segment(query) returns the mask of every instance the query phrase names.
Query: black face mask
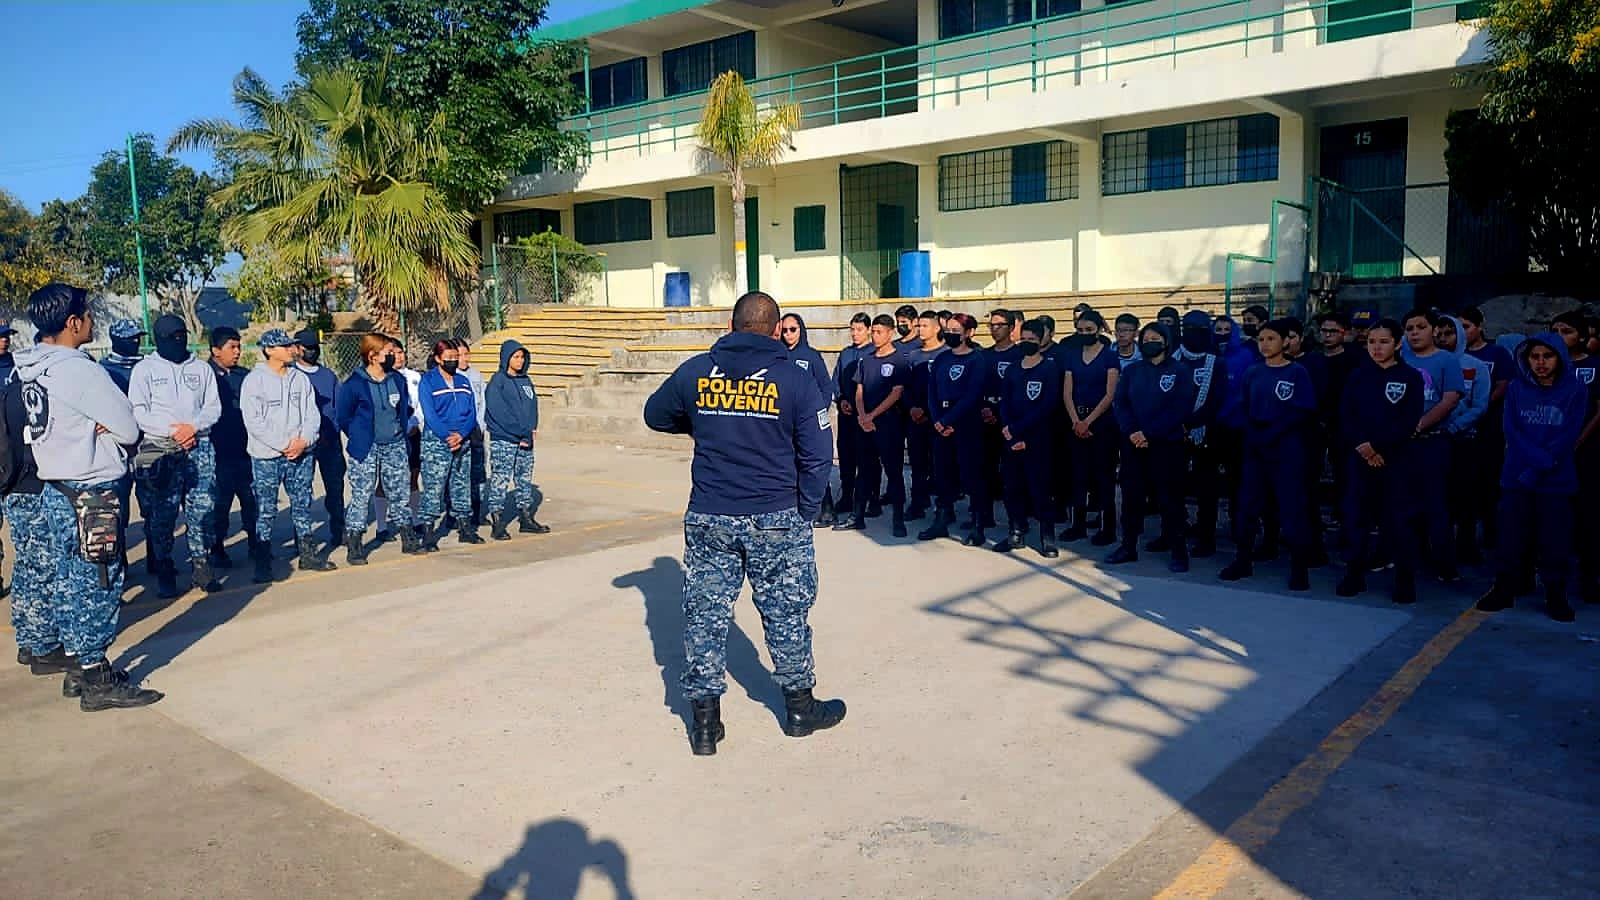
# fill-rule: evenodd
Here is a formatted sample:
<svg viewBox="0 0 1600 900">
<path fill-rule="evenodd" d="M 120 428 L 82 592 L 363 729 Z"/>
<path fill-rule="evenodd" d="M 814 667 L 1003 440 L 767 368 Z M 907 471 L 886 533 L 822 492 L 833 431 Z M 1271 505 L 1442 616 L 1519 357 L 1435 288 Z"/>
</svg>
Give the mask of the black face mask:
<svg viewBox="0 0 1600 900">
<path fill-rule="evenodd" d="M 1260 326 L 1257 324 L 1244 323 L 1241 327 L 1244 336 L 1248 338 L 1254 338 L 1258 336 Z"/>
<path fill-rule="evenodd" d="M 964 338 L 962 334 L 949 332 L 944 332 L 943 337 L 944 343 L 951 348 L 955 348 L 961 346 L 964 342 Z"/>
<path fill-rule="evenodd" d="M 440 362 L 440 368 L 445 372 L 452 375 L 456 373 L 459 365 L 458 361 L 452 360 L 445 360 Z"/>
<path fill-rule="evenodd" d="M 308 366 L 317 366 L 320 355 L 320 347 L 312 346 L 302 347 L 301 361 Z"/>
<path fill-rule="evenodd" d="M 112 338 L 111 343 L 112 352 L 123 357 L 139 357 L 139 340 L 137 336 L 130 338 Z"/>
<path fill-rule="evenodd" d="M 386 373 L 395 371 L 396 362 L 396 358 L 394 354 L 390 353 L 382 357 L 379 362 L 381 369 Z"/>
<path fill-rule="evenodd" d="M 180 364 L 187 360 L 189 356 L 187 345 L 187 334 L 180 333 L 169 337 L 163 338 L 158 337 L 155 342 L 158 355 L 164 359 L 175 364 Z"/>
<path fill-rule="evenodd" d="M 1210 347 L 1210 333 L 1203 330 L 1191 328 L 1185 330 L 1181 338 L 1181 342 L 1185 349 L 1192 353 L 1201 353 L 1208 352 Z"/>
<path fill-rule="evenodd" d="M 1143 357 L 1148 360 L 1152 359 L 1164 353 L 1166 349 L 1166 345 L 1162 342 L 1158 341 L 1148 341 L 1140 343 L 1140 350 Z"/>
<path fill-rule="evenodd" d="M 1029 341 L 1025 340 L 1017 343 L 1024 357 L 1036 355 L 1040 352 L 1040 344 L 1036 341 Z"/>
<path fill-rule="evenodd" d="M 910 325 L 897 325 L 896 330 L 899 336 L 903 338 L 909 335 L 911 330 Z"/>
</svg>

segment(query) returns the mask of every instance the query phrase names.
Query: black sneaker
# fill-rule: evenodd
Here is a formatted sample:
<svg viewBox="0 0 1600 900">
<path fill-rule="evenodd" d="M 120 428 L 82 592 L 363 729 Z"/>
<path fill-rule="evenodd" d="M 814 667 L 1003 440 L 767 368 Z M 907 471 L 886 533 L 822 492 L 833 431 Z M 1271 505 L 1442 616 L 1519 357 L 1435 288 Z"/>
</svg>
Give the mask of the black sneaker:
<svg viewBox="0 0 1600 900">
<path fill-rule="evenodd" d="M 1091 539 L 1092 546 L 1103 547 L 1110 546 L 1118 541 L 1116 535 L 1113 531 L 1103 529 L 1098 531 Z"/>
<path fill-rule="evenodd" d="M 1120 545 L 1105 561 L 1107 565 L 1118 565 L 1138 561 L 1138 552 L 1131 542 Z"/>
<path fill-rule="evenodd" d="M 1253 575 L 1253 564 L 1249 555 L 1241 552 L 1238 557 L 1222 569 L 1219 573 L 1220 580 L 1230 582 L 1238 581 Z"/>
</svg>

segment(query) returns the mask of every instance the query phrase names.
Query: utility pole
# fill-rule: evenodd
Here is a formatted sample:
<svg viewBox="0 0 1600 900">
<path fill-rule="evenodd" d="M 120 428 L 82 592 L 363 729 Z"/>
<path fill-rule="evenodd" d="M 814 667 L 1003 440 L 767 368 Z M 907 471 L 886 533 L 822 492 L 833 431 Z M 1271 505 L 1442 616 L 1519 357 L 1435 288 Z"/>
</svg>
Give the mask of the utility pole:
<svg viewBox="0 0 1600 900">
<path fill-rule="evenodd" d="M 141 298 L 142 316 L 142 324 L 148 338 L 151 328 L 145 275 L 144 258 L 140 228 L 140 220 L 139 203 L 137 195 L 136 170 L 134 159 L 133 135 L 129 133 L 126 144 L 130 181 L 130 192 L 132 207 L 138 270 L 138 280 Z"/>
</svg>

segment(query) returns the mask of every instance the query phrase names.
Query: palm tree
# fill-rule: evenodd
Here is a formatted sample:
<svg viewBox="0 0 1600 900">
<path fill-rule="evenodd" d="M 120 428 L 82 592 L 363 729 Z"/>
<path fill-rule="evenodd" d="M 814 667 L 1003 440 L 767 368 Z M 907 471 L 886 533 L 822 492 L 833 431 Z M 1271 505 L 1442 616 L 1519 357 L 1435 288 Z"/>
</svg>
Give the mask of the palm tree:
<svg viewBox="0 0 1600 900">
<path fill-rule="evenodd" d="M 442 114 L 420 124 L 387 102 L 386 70 L 382 67 L 368 78 L 348 68 L 318 69 L 279 95 L 255 72 L 247 68 L 234 79 L 233 100 L 242 122 L 206 118 L 185 124 L 169 141 L 169 151 L 207 147 L 235 174 L 232 183 L 214 194 L 212 201 L 228 213 L 222 236 L 234 249 L 270 246 L 288 263 L 307 271 L 322 268 L 325 256 L 349 253 L 363 289 L 363 302 L 382 329 L 394 330 L 400 309 L 448 305 L 450 279 L 471 279 L 478 273 L 479 253 L 468 237 L 469 214 L 451 206 L 426 173 L 445 163 Z"/>
<path fill-rule="evenodd" d="M 719 162 L 727 171 L 731 181 L 734 219 L 736 295 L 743 295 L 748 289 L 746 254 L 745 170 L 776 164 L 790 148 L 793 132 L 799 125 L 800 107 L 793 103 L 781 103 L 763 112 L 742 76 L 737 71 L 728 71 L 716 77 L 710 85 L 702 118 L 696 130 L 699 154 L 703 160 Z"/>
</svg>

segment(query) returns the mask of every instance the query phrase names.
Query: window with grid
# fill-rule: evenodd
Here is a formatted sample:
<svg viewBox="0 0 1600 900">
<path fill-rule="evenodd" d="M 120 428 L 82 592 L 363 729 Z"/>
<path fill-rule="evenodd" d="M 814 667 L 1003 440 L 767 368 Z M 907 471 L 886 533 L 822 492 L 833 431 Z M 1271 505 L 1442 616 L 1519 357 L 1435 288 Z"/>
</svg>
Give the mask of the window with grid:
<svg viewBox="0 0 1600 900">
<path fill-rule="evenodd" d="M 574 240 L 586 245 L 627 242 L 652 239 L 650 200 L 634 198 L 617 198 L 609 200 L 573 204 Z"/>
<path fill-rule="evenodd" d="M 1076 148 L 1062 140 L 943 156 L 939 162 L 939 207 L 942 212 L 1073 199 L 1078 196 L 1078 173 Z"/>
<path fill-rule="evenodd" d="M 697 189 L 666 192 L 667 237 L 672 238 L 715 234 L 715 201 L 714 188 L 707 187 Z"/>
<path fill-rule="evenodd" d="M 1033 14 L 1033 0 L 940 0 L 939 9 L 940 38 L 954 37 L 986 31 L 1032 20 Z M 1072 3 L 1076 11 L 1076 0 L 1059 0 Z M 1041 3 L 1040 12 L 1048 15 L 1045 8 Z"/>
<path fill-rule="evenodd" d="M 737 71 L 748 81 L 756 77 L 754 32 L 747 31 L 666 51 L 662 55 L 664 95 L 668 97 L 706 89 L 715 77 L 727 71 Z"/>
<path fill-rule="evenodd" d="M 596 111 L 641 102 L 647 99 L 646 82 L 646 58 L 640 57 L 594 68 L 589 71 L 589 90 L 584 92 L 584 72 L 573 73 L 569 76 L 575 90 L 582 94 L 587 93 L 591 110 Z"/>
<path fill-rule="evenodd" d="M 796 207 L 794 211 L 794 251 L 799 252 L 826 250 L 825 221 L 825 206 L 815 204 L 814 206 Z"/>
<path fill-rule="evenodd" d="M 1104 135 L 1102 146 L 1102 194 L 1111 195 L 1228 184 L 1277 180 L 1278 175 L 1279 121 L 1268 113 Z"/>
<path fill-rule="evenodd" d="M 548 230 L 557 234 L 561 233 L 560 211 L 556 210 L 540 209 L 527 209 L 495 215 L 494 222 L 497 240 L 501 242 L 514 241 L 520 238 L 541 234 Z"/>
</svg>

